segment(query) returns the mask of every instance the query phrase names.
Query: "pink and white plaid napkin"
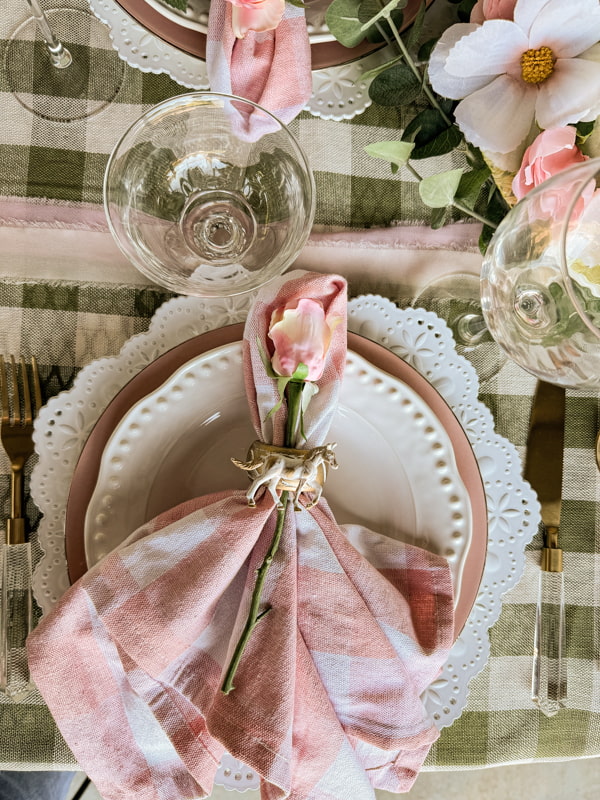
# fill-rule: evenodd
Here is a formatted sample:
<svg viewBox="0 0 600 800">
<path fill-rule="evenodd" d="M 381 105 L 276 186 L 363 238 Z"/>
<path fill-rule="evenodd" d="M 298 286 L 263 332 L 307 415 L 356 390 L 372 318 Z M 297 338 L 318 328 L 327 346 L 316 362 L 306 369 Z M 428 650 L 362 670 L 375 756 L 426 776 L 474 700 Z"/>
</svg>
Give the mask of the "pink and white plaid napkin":
<svg viewBox="0 0 600 800">
<path fill-rule="evenodd" d="M 231 21 L 232 5 L 226 0 L 211 0 L 209 14 L 206 56 L 209 81 L 212 90 L 245 98 L 261 106 L 285 123 L 289 123 L 304 108 L 312 93 L 311 57 L 310 46 L 303 9 L 286 3 L 283 18 L 275 30 L 259 33 L 250 30 L 243 39 L 237 39 L 233 33 Z M 256 139 L 267 123 L 264 118 L 253 113 L 245 123 Z M 256 125 L 262 130 L 253 132 Z"/>
<path fill-rule="evenodd" d="M 281 545 L 266 577 L 262 601 L 272 607 L 252 633 L 235 677 L 235 691 L 225 696 L 219 687 L 247 614 L 256 572 L 271 542 L 277 514 L 272 497 L 266 491 L 252 510 L 243 492 L 235 490 L 190 500 L 142 526 L 71 588 L 27 640 L 31 673 L 82 769 L 91 777 L 105 800 L 185 800 L 210 794 L 221 755 L 227 751 L 260 774 L 263 800 L 341 800 L 374 798 L 373 786 L 397 792 L 409 790 L 437 733 L 419 696 L 440 671 L 453 641 L 453 605 L 451 575 L 445 559 L 355 525 L 338 526 L 324 499 L 308 511 L 287 509 Z M 274 380 L 268 377 L 257 349 L 256 336 L 268 353 L 267 331 L 272 310 L 297 297 L 321 299 L 327 314 L 343 318 L 335 329 L 324 372 L 304 418 L 309 447 L 323 443 L 335 408 L 346 357 L 346 285 L 343 277 L 294 272 L 263 289 L 249 316 L 244 333 L 244 371 L 249 405 L 256 432 L 265 442 L 282 443 L 285 408 L 263 420 L 279 399 Z"/>
</svg>

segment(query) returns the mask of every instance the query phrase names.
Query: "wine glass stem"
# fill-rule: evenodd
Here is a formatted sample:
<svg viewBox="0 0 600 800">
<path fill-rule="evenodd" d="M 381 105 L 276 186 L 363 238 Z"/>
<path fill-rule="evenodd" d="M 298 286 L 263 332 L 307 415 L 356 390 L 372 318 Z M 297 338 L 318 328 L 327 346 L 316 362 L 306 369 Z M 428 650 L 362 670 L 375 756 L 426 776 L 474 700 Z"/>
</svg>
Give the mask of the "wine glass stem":
<svg viewBox="0 0 600 800">
<path fill-rule="evenodd" d="M 56 37 L 53 32 L 46 16 L 38 1 L 39 0 L 26 0 L 31 10 L 36 23 L 45 42 L 46 46 L 52 65 L 56 68 L 63 69 L 69 66 L 72 62 L 72 57 L 70 53 Z"/>
<path fill-rule="evenodd" d="M 466 346 L 475 346 L 481 342 L 487 331 L 486 323 L 482 315 L 466 313 L 462 315 L 456 320 L 455 325 L 457 339 L 459 344 Z"/>
</svg>

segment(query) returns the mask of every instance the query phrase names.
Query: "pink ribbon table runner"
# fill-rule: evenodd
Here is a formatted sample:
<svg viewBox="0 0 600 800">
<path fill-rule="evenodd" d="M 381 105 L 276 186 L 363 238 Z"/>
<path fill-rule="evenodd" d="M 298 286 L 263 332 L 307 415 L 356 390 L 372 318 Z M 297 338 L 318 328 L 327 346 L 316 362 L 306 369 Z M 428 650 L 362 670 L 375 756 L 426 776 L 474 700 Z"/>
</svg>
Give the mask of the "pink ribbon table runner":
<svg viewBox="0 0 600 800">
<path fill-rule="evenodd" d="M 28 639 L 29 669 L 82 769 L 91 777 L 105 800 L 188 800 L 210 794 L 221 756 L 226 750 L 261 776 L 261 796 L 267 800 L 342 800 L 374 797 L 374 788 L 408 792 L 438 732 L 419 697 L 439 673 L 453 642 L 453 602 L 450 570 L 444 558 L 357 526 L 338 526 L 325 500 L 296 512 L 288 503 L 281 542 L 266 577 L 261 601 L 271 609 L 255 628 L 242 655 L 231 694 L 221 692 L 223 676 L 247 616 L 257 570 L 271 544 L 278 515 L 269 491 L 258 496 L 256 508 L 249 508 L 245 494 L 237 490 L 192 499 L 144 525 L 71 587 Z M 318 388 L 303 417 L 307 448 L 323 444 L 335 409 L 346 356 L 346 283 L 338 276 L 295 272 L 263 289 L 248 316 L 244 336 L 244 371 L 248 401 L 256 433 L 262 441 L 281 445 L 287 404 L 267 416 L 280 400 L 276 381 L 268 375 L 257 345 L 272 354 L 268 331 L 273 310 L 309 297 L 321 303 L 327 319 L 337 319 Z"/>
</svg>

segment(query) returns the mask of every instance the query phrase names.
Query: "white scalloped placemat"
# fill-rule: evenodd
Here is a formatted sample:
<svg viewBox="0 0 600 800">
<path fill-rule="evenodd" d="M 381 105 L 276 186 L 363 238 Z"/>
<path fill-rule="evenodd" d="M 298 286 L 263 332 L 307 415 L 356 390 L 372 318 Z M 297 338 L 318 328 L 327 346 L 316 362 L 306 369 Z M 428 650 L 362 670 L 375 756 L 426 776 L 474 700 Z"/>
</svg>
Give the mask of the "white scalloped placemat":
<svg viewBox="0 0 600 800">
<path fill-rule="evenodd" d="M 500 614 L 503 595 L 517 583 L 524 569 L 524 548 L 537 530 L 540 517 L 537 497 L 521 476 L 521 463 L 515 446 L 495 432 L 492 414 L 478 399 L 478 380 L 473 366 L 456 352 L 451 334 L 444 321 L 424 309 L 401 309 L 381 296 L 365 295 L 348 301 L 348 329 L 380 343 L 411 364 L 430 381 L 450 405 L 465 430 L 477 458 L 485 488 L 489 527 L 488 550 L 483 577 L 475 604 L 440 676 L 426 691 L 423 699 L 439 730 L 452 724 L 461 714 L 467 702 L 469 681 L 482 670 L 489 657 L 488 630 Z M 64 547 L 65 512 L 71 478 L 84 443 L 98 418 L 115 394 L 137 373 L 164 352 L 193 336 L 244 320 L 254 295 L 243 295 L 239 297 L 211 299 L 177 296 L 157 310 L 147 331 L 128 340 L 117 356 L 94 361 L 81 370 L 72 389 L 51 399 L 36 419 L 34 438 L 39 459 L 31 478 L 31 496 L 43 514 L 37 536 L 44 554 L 36 568 L 33 579 L 34 595 L 44 614 L 48 612 L 69 586 Z M 257 785 L 245 766 L 222 761 L 216 781 L 233 789 L 248 789 Z"/>
</svg>

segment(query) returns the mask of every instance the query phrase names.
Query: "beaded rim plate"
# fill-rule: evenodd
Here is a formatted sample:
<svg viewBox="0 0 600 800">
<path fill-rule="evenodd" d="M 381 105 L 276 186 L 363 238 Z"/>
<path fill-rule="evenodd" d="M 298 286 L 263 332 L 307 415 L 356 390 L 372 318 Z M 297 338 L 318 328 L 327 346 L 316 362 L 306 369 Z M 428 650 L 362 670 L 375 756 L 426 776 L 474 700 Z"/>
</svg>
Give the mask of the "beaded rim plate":
<svg viewBox="0 0 600 800">
<path fill-rule="evenodd" d="M 241 341 L 235 342 L 204 352 L 201 339 L 197 341 L 200 354 L 176 370 L 159 386 L 145 395 L 124 414 L 106 444 L 90 435 L 93 447 L 83 465 L 76 468 L 69 499 L 74 495 L 80 505 L 79 477 L 80 469 L 98 471 L 98 479 L 88 505 L 83 528 L 86 562 L 91 566 L 124 541 L 132 531 L 175 505 L 195 497 L 232 488 L 247 490 L 249 479 L 230 462 L 233 456 L 243 461 L 255 434 L 250 422 L 243 378 Z M 324 494 L 339 524 L 358 523 L 375 532 L 402 539 L 445 556 L 451 568 L 457 601 L 460 597 L 465 563 L 474 536 L 469 495 L 460 475 L 450 437 L 434 412 L 412 388 L 349 350 L 338 405 L 327 439 L 337 443 L 336 458 L 341 468 L 328 474 Z M 485 527 L 477 543 L 481 557 L 477 574 L 467 581 L 467 591 L 478 586 L 485 554 Z M 82 534 L 81 524 L 70 525 L 67 507 L 66 540 Z M 464 625 L 470 606 L 457 622 L 458 630 Z M 124 390 L 145 377 L 143 371 Z M 172 350 L 161 358 L 171 360 Z"/>
</svg>

